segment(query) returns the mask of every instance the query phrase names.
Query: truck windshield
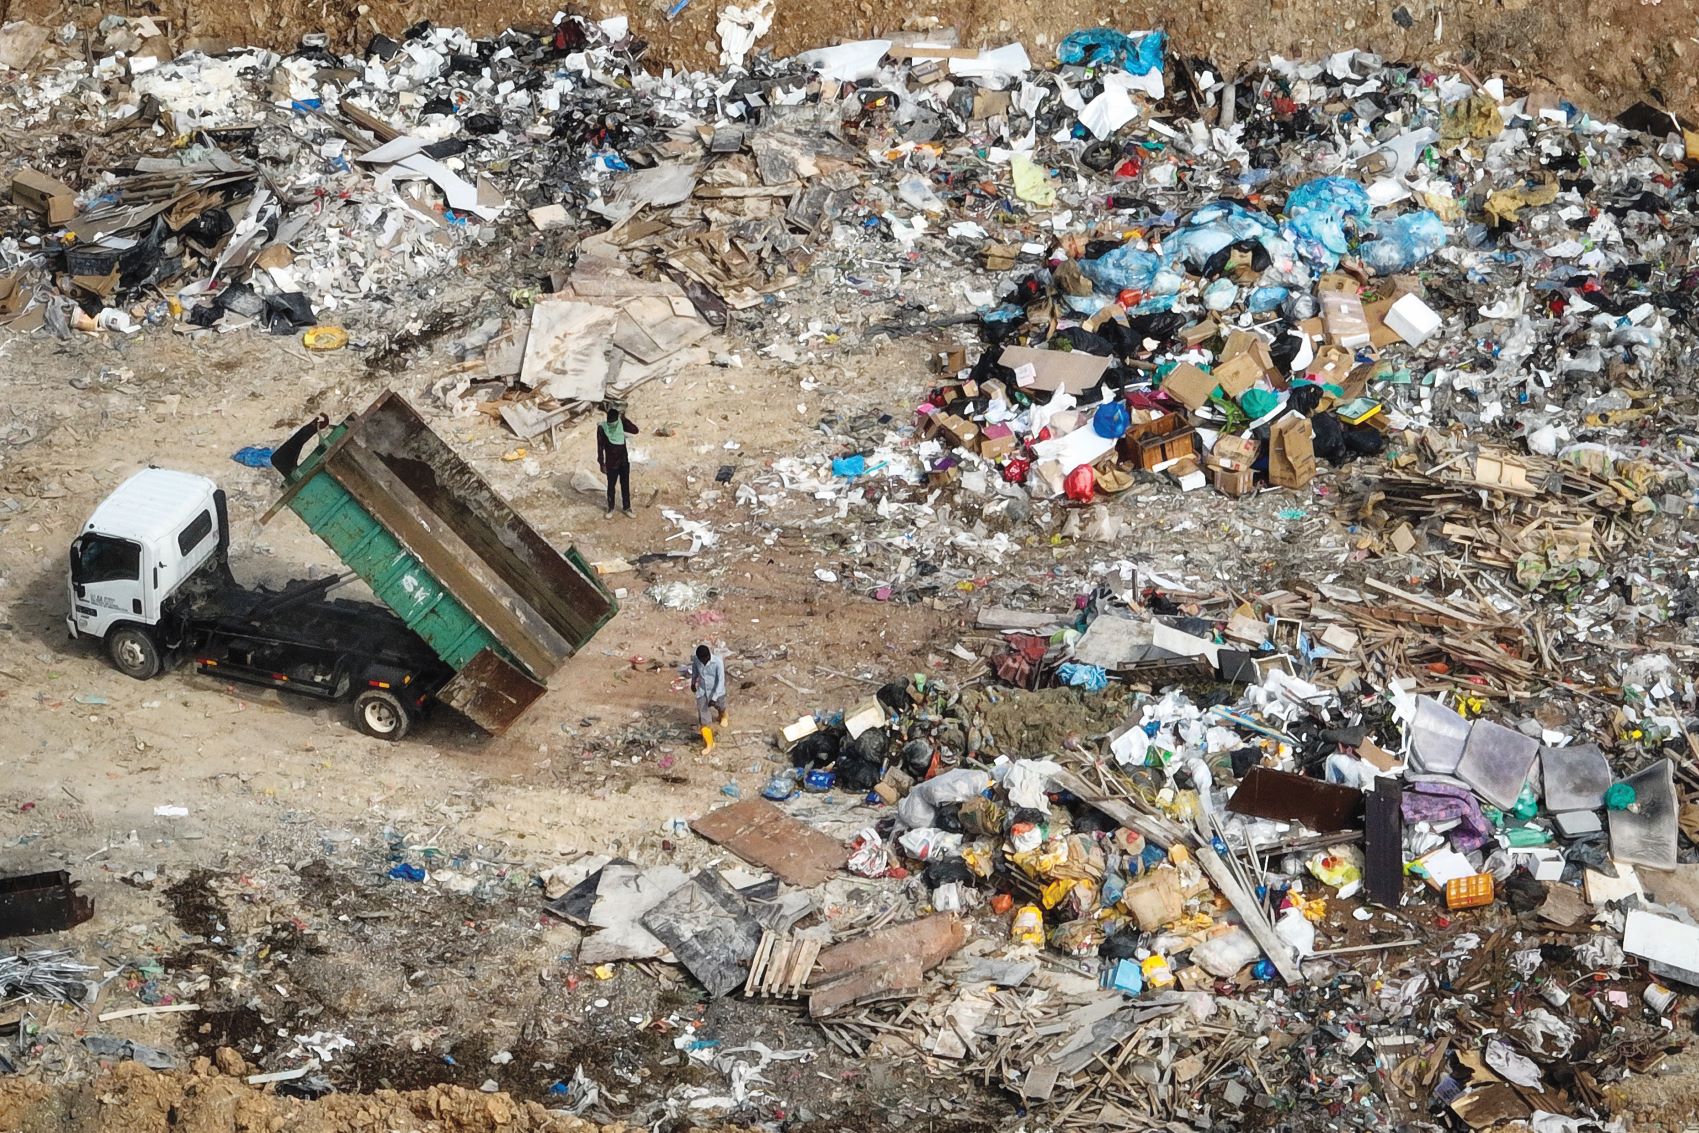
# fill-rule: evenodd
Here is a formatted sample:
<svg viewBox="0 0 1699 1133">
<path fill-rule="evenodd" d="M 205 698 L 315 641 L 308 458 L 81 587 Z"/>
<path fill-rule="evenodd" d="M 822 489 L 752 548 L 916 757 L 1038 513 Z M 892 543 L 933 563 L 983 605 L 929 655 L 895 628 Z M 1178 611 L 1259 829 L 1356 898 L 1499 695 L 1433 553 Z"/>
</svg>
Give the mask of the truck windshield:
<svg viewBox="0 0 1699 1133">
<path fill-rule="evenodd" d="M 139 581 L 141 577 L 141 549 L 138 543 L 96 534 L 86 534 L 76 541 L 72 561 L 74 581 L 85 584 L 120 581 Z"/>
</svg>

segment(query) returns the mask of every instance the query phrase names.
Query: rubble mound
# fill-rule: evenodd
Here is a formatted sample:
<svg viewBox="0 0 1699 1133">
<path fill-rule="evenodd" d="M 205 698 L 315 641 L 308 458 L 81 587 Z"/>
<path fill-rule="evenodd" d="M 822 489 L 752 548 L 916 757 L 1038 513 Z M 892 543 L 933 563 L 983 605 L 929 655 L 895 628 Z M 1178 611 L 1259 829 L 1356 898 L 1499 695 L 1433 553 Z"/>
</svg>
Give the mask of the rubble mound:
<svg viewBox="0 0 1699 1133">
<path fill-rule="evenodd" d="M 201 1059 L 187 1072 L 157 1073 L 131 1061 L 71 1090 L 13 1078 L 0 1083 L 0 1128 L 21 1133 L 40 1133 L 75 1128 L 95 1133 L 230 1133 L 285 1129 L 298 1133 L 386 1133 L 396 1129 L 415 1133 L 629 1133 L 625 1124 L 601 1125 L 550 1110 L 535 1102 L 519 1102 L 504 1093 L 484 1093 L 456 1086 L 438 1085 L 414 1092 L 380 1090 L 364 1095 L 335 1094 L 313 1101 L 283 1097 L 219 1073 L 209 1060 Z"/>
</svg>

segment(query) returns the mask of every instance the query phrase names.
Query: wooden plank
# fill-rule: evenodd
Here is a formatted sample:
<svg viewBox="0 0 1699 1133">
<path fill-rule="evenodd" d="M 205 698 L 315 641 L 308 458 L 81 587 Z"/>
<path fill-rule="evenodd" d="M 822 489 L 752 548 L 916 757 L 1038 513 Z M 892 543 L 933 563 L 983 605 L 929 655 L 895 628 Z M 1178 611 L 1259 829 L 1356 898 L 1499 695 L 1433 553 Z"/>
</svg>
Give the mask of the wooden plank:
<svg viewBox="0 0 1699 1133">
<path fill-rule="evenodd" d="M 1140 832 L 1149 842 L 1165 850 L 1179 840 L 1180 834 L 1172 825 L 1161 819 L 1140 813 L 1128 804 L 1107 797 L 1099 790 L 1091 787 L 1075 773 L 1064 769 L 1052 776 L 1052 783 L 1085 801 L 1123 826 Z"/>
<path fill-rule="evenodd" d="M 1365 579 L 1366 585 L 1437 614 L 1475 626 L 1488 627 L 1492 624 L 1459 610 L 1433 601 L 1421 595 L 1402 590 L 1371 577 Z"/>
<path fill-rule="evenodd" d="M 1247 929 L 1288 984 L 1297 985 L 1304 982 L 1305 977 L 1290 948 L 1276 933 L 1253 894 L 1245 890 L 1229 866 L 1216 852 L 1212 846 L 1200 840 L 1192 852 L 1215 886 L 1239 914 Z"/>
<path fill-rule="evenodd" d="M 763 799 L 749 799 L 712 811 L 691 823 L 692 830 L 712 842 L 723 846 L 750 863 L 768 870 L 788 884 L 808 889 L 824 883 L 847 863 L 848 851 L 835 839 L 795 819 Z"/>
</svg>

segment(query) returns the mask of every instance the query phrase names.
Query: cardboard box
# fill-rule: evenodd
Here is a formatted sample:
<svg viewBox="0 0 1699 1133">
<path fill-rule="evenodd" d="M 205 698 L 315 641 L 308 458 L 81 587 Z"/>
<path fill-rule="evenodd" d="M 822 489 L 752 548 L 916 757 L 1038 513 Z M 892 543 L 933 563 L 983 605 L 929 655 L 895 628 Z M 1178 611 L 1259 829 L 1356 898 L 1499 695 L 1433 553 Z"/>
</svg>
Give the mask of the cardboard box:
<svg viewBox="0 0 1699 1133">
<path fill-rule="evenodd" d="M 1223 434 L 1218 439 L 1210 454 L 1210 461 L 1213 466 L 1230 468 L 1247 467 L 1253 465 L 1260 451 L 1260 443 L 1255 437 L 1230 434 Z"/>
<path fill-rule="evenodd" d="M 1210 473 L 1212 486 L 1225 495 L 1236 498 L 1251 494 L 1255 491 L 1255 471 L 1248 467 L 1227 468 L 1223 467 L 1212 467 Z"/>
<path fill-rule="evenodd" d="M 1268 342 L 1261 336 L 1252 332 L 1235 329 L 1227 336 L 1219 359 L 1224 363 L 1242 355 L 1249 355 L 1255 360 L 1260 370 L 1266 375 L 1275 372 L 1275 366 Z"/>
<path fill-rule="evenodd" d="M 1330 342 L 1349 349 L 1369 345 L 1371 341 L 1371 329 L 1362 303 L 1354 289 L 1350 290 L 1321 290 L 1320 297 L 1324 325 Z"/>
<path fill-rule="evenodd" d="M 1290 489 L 1302 489 L 1313 479 L 1316 470 L 1311 423 L 1308 419 L 1295 413 L 1288 413 L 1271 425 L 1269 441 L 1269 477 L 1272 484 Z"/>
<path fill-rule="evenodd" d="M 43 173 L 26 167 L 14 177 L 10 188 L 13 201 L 36 212 L 51 225 L 63 225 L 75 217 L 75 191 L 63 183 Z"/>
<path fill-rule="evenodd" d="M 1352 352 L 1336 343 L 1321 346 L 1306 370 L 1306 376 L 1319 384 L 1344 385 L 1355 363 Z"/>
<path fill-rule="evenodd" d="M 1190 491 L 1205 485 L 1209 481 L 1194 455 L 1185 455 L 1168 463 L 1162 471 L 1185 491 Z"/>
<path fill-rule="evenodd" d="M 1219 335 L 1220 331 L 1219 324 L 1212 318 L 1207 318 L 1203 321 L 1186 328 L 1181 332 L 1180 338 L 1187 346 L 1195 347 Z"/>
<path fill-rule="evenodd" d="M 782 751 L 787 751 L 799 741 L 818 731 L 818 726 L 812 714 L 801 717 L 791 724 L 783 726 L 780 730 L 780 747 Z"/>
<path fill-rule="evenodd" d="M 947 375 L 954 375 L 967 368 L 966 351 L 964 347 L 955 347 L 940 351 L 933 355 L 933 365 L 935 372 Z"/>
<path fill-rule="evenodd" d="M 1264 376 L 1264 371 L 1251 353 L 1242 353 L 1216 364 L 1212 374 L 1227 396 L 1235 398 L 1253 387 Z"/>
<path fill-rule="evenodd" d="M 1219 383 L 1214 376 L 1189 363 L 1181 363 L 1163 379 L 1161 389 L 1172 398 L 1191 409 L 1197 409 L 1206 404 L 1213 391 Z"/>
<path fill-rule="evenodd" d="M 1001 424 L 987 424 L 984 428 L 979 444 L 979 452 L 982 457 L 994 461 L 1002 459 L 1014 452 L 1018 444 L 1017 438 L 1009 426 Z"/>
</svg>

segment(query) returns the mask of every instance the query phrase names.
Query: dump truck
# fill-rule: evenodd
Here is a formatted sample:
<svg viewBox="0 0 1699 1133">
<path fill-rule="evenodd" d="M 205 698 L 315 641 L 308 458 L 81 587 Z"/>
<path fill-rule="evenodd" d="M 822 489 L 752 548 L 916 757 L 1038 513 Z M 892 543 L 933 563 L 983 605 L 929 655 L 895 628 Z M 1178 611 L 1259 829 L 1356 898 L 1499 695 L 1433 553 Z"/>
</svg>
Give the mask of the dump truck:
<svg viewBox="0 0 1699 1133">
<path fill-rule="evenodd" d="M 618 611 L 617 601 L 574 548 L 558 552 L 438 437 L 404 399 L 390 390 L 364 411 L 333 426 L 323 417 L 301 426 L 270 458 L 284 485 L 262 524 L 287 507 L 338 556 L 346 571 L 273 589 L 238 584 L 230 567 L 227 497 L 208 477 L 153 466 L 136 472 L 97 507 L 69 548 L 70 636 L 98 640 L 118 671 L 145 681 L 188 658 L 203 673 L 325 700 L 352 701 L 356 726 L 374 736 L 398 741 L 433 702 L 449 706 L 492 734 L 502 733 L 546 690 L 548 680 Z M 332 596 L 332 590 L 358 577 L 379 602 Z"/>
</svg>

